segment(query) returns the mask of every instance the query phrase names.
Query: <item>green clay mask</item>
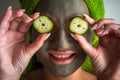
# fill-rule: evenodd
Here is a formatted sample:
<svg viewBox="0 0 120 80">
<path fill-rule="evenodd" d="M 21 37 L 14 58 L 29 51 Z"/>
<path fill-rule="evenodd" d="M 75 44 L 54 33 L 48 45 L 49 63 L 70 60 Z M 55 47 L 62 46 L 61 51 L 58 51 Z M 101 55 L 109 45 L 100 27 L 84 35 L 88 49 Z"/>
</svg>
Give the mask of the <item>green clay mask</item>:
<svg viewBox="0 0 120 80">
<path fill-rule="evenodd" d="M 84 50 L 80 47 L 78 43 L 71 35 L 71 33 L 69 29 L 69 24 L 72 26 L 71 31 L 74 30 L 73 26 L 75 26 L 73 22 L 77 23 L 77 24 L 79 23 L 75 21 L 80 21 L 82 20 L 80 19 L 75 19 L 73 17 L 73 21 L 71 23 L 67 21 L 70 21 L 70 17 L 74 15 L 74 16 L 78 16 L 75 14 L 81 14 L 79 15 L 85 14 L 89 15 L 89 13 L 88 9 L 86 5 L 83 1 L 84 0 L 40 0 L 40 2 L 35 11 L 36 12 L 40 12 L 42 16 L 43 15 L 47 15 L 51 16 L 51 19 L 54 24 L 54 27 L 52 31 L 50 36 L 49 37 L 44 43 L 44 44 L 38 51 L 38 56 L 40 61 L 43 65 L 45 67 L 50 71 L 50 73 L 54 75 L 55 76 L 61 77 L 65 77 L 70 75 L 76 71 L 76 70 L 80 68 L 80 67 L 83 63 L 85 60 L 87 55 Z M 83 37 L 84 36 L 88 42 L 91 42 L 92 33 L 90 29 L 88 28 L 87 27 L 86 22 L 85 24 L 85 32 L 83 29 L 82 34 L 84 33 Z M 41 34 L 35 30 L 33 30 L 33 36 L 35 39 Z M 81 24 L 85 22 L 83 21 L 82 21 L 83 22 L 79 24 L 82 26 L 84 26 Z M 49 20 L 45 20 L 47 21 L 51 23 L 51 21 Z M 52 27 L 52 24 L 49 25 Z M 48 30 L 51 30 L 49 27 Z M 41 31 L 40 29 L 39 31 Z M 77 32 L 76 30 L 75 32 Z"/>
</svg>

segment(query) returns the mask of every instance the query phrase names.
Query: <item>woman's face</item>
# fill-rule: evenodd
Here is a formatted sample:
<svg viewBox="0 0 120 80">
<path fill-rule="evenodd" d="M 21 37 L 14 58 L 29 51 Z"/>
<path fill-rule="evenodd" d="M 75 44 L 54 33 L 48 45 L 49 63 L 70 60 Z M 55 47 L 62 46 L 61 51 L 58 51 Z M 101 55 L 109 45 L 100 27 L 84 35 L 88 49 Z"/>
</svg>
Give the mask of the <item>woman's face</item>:
<svg viewBox="0 0 120 80">
<path fill-rule="evenodd" d="M 82 48 L 79 45 L 76 40 L 73 39 L 70 34 L 71 34 L 68 28 L 69 26 L 69 22 L 71 19 L 71 17 L 80 15 L 85 14 L 89 15 L 89 12 L 87 7 L 83 1 L 84 0 L 40 0 L 40 2 L 38 6 L 35 11 L 35 12 L 39 12 L 42 14 L 40 15 L 45 15 L 49 16 L 54 23 L 55 23 L 54 26 L 55 29 L 52 31 L 50 37 L 45 41 L 44 45 L 40 48 L 38 52 L 38 56 L 40 60 L 40 61 L 44 66 L 45 67 L 54 75 L 60 77 L 65 77 L 71 74 L 79 68 L 85 60 L 86 58 L 86 54 Z M 91 37 L 92 33 L 91 30 L 89 30 L 83 35 L 89 42 L 91 41 Z M 38 31 L 33 30 L 33 35 L 35 39 L 40 34 L 36 32 Z"/>
</svg>

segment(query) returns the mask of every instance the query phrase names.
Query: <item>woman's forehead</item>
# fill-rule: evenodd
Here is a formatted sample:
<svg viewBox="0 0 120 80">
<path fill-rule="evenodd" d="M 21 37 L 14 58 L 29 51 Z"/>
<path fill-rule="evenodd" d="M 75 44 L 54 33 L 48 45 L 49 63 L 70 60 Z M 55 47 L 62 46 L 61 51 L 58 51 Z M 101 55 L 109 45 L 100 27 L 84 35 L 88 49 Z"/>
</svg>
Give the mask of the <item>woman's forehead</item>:
<svg viewBox="0 0 120 80">
<path fill-rule="evenodd" d="M 89 15 L 89 13 L 88 9 L 86 5 L 83 1 L 84 0 L 41 0 L 39 4 L 38 5 L 38 6 L 35 11 L 37 11 L 41 13 L 42 14 L 47 14 L 57 17 L 55 16 L 59 17 L 57 16 L 61 17 L 65 17 L 63 18 L 68 17 L 73 14 L 85 14 Z"/>
</svg>

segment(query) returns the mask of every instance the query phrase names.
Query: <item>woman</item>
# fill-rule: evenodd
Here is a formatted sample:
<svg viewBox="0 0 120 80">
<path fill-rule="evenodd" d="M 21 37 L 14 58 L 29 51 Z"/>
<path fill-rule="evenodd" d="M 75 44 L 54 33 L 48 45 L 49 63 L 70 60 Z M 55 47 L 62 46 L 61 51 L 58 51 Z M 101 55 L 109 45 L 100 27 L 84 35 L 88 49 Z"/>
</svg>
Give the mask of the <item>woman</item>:
<svg viewBox="0 0 120 80">
<path fill-rule="evenodd" d="M 44 66 L 44 68 L 36 71 L 27 75 L 22 75 L 22 79 L 26 80 L 30 79 L 37 80 L 68 80 L 72 79 L 79 80 L 97 80 L 95 79 L 102 80 L 118 80 L 119 78 L 119 63 L 120 56 L 119 52 L 120 44 L 120 35 L 119 31 L 120 26 L 112 19 L 104 19 L 97 22 L 88 16 L 86 16 L 90 14 L 89 13 L 85 5 L 81 4 L 80 0 L 76 0 L 77 5 L 74 5 L 73 6 L 74 1 L 70 0 L 69 5 L 73 5 L 72 7 L 64 7 L 68 3 L 62 3 L 62 5 L 63 9 L 59 8 L 55 11 L 54 7 L 60 7 L 58 4 L 53 2 L 55 0 L 52 0 L 48 3 L 45 2 L 48 0 L 44 0 L 40 2 L 46 4 L 47 5 L 44 5 L 40 4 L 36 10 L 41 12 L 41 15 L 45 15 L 43 14 L 46 13 L 54 17 L 59 25 L 55 31 L 53 33 L 49 34 L 40 34 L 36 33 L 33 29 L 33 33 L 35 40 L 32 44 L 28 45 L 25 44 L 25 35 L 28 31 L 33 20 L 37 18 L 39 15 L 39 13 L 36 13 L 30 16 L 30 17 L 24 13 L 24 10 L 13 11 L 11 7 L 8 8 L 0 24 L 0 56 L 0 69 L 1 71 L 0 76 L 1 80 L 19 80 L 21 75 L 25 69 L 34 53 L 38 50 L 38 56 L 41 62 Z M 77 13 L 78 14 L 83 15 L 84 19 L 91 25 L 91 29 L 84 35 L 72 34 L 68 32 L 67 34 L 66 29 L 67 26 L 65 26 L 66 21 L 73 13 Z M 80 68 L 86 57 L 86 54 L 91 58 L 95 73 L 96 73 L 96 78 L 95 76 L 91 74 L 86 72 Z M 96 33 L 100 38 L 100 42 L 99 46 L 95 48 L 91 46 L 90 42 L 91 40 L 91 30 L 94 30 Z M 59 57 L 55 57 L 58 59 L 52 59 L 50 55 L 54 56 L 56 54 L 62 56 L 62 55 L 71 54 L 69 55 L 73 54 L 76 56 L 71 56 L 70 60 L 67 59 L 69 58 L 63 59 L 64 58 L 59 59 Z M 83 5 L 84 10 L 79 9 L 75 7 L 81 6 L 79 5 Z M 19 22 L 23 22 L 20 25 Z M 50 8 L 54 10 L 49 10 Z M 71 10 L 70 12 L 68 11 Z"/>
</svg>

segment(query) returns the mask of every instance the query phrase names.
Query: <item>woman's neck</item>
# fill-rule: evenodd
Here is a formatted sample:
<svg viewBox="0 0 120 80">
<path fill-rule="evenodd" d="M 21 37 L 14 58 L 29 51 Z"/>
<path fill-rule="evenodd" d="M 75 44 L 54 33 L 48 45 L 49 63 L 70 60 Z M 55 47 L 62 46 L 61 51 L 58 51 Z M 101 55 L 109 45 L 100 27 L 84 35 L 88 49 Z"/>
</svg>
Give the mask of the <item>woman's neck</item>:
<svg viewBox="0 0 120 80">
<path fill-rule="evenodd" d="M 80 68 L 70 75 L 66 77 L 62 78 L 64 77 L 57 77 L 51 74 L 51 72 L 50 72 L 45 68 L 38 70 L 30 73 L 29 75 L 28 73 L 28 77 L 32 80 L 97 80 L 95 75 L 93 75 L 87 72 Z"/>
<path fill-rule="evenodd" d="M 58 77 L 51 74 L 51 72 L 49 72 L 45 67 L 43 71 L 44 71 L 44 80 L 83 80 L 81 74 L 82 76 L 82 69 L 80 68 L 76 71 L 70 75 L 66 77 Z"/>
</svg>

